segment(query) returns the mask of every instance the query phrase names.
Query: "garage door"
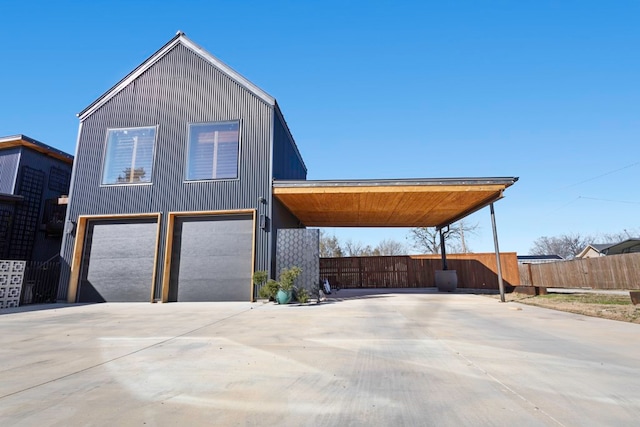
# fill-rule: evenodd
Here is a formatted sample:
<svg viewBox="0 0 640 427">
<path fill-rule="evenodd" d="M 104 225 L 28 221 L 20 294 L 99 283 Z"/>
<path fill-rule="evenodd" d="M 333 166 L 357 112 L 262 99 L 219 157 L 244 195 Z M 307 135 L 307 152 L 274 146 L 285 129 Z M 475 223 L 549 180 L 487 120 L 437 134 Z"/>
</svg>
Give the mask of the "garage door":
<svg viewBox="0 0 640 427">
<path fill-rule="evenodd" d="M 217 215 L 197 217 L 177 217 L 174 226 L 169 301 L 247 301 L 251 299 L 251 285 L 253 246 L 253 220 L 251 215 Z"/>
<path fill-rule="evenodd" d="M 87 227 L 80 278 L 78 302 L 149 302 L 151 297 L 158 228 L 156 219 L 140 219 L 121 221 L 90 221 Z"/>
</svg>

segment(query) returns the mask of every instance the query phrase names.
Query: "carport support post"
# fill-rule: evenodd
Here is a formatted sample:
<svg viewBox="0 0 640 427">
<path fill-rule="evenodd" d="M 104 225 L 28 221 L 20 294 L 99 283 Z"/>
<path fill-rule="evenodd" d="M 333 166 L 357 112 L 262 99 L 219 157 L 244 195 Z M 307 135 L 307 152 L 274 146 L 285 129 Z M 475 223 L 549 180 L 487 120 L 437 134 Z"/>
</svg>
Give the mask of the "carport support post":
<svg viewBox="0 0 640 427">
<path fill-rule="evenodd" d="M 448 270 L 448 268 L 446 256 L 445 237 L 442 228 L 439 229 L 440 239 L 441 254 L 443 270 Z"/>
<path fill-rule="evenodd" d="M 497 272 L 498 276 L 498 281 L 500 293 L 500 298 L 501 302 L 505 302 L 504 287 L 501 265 L 500 255 L 496 225 L 494 207 L 493 203 L 490 204 L 490 209 L 492 225 L 494 242 L 496 257 Z"/>
</svg>

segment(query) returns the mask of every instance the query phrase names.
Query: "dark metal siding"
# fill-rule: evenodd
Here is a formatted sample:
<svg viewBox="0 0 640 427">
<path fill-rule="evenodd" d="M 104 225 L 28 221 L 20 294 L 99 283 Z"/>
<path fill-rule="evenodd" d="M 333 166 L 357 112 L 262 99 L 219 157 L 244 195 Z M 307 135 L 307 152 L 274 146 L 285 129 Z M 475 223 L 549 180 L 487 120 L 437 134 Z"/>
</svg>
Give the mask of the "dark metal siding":
<svg viewBox="0 0 640 427">
<path fill-rule="evenodd" d="M 0 151 L 0 193 L 9 194 L 13 194 L 14 187 L 20 155 L 20 148 L 15 147 L 3 150 Z"/>
<path fill-rule="evenodd" d="M 273 178 L 277 180 L 302 180 L 306 179 L 307 170 L 298 151 L 294 140 L 279 109 L 276 105 L 274 119 L 274 142 L 273 165 Z"/>
<path fill-rule="evenodd" d="M 79 215 L 159 212 L 163 214 L 159 253 L 160 258 L 156 289 L 160 290 L 165 240 L 167 212 L 244 209 L 257 209 L 259 196 L 266 198 L 270 195 L 269 152 L 273 107 L 265 103 L 208 62 L 179 43 L 155 64 L 85 120 L 80 131 L 69 219 L 76 221 Z M 239 179 L 233 180 L 184 183 L 185 152 L 189 122 L 241 120 L 240 139 Z M 104 147 L 107 128 L 141 126 L 158 125 L 152 181 L 152 185 L 114 186 L 100 186 Z M 59 298 L 66 298 L 74 238 L 65 238 Z M 256 236 L 256 269 L 266 269 L 268 239 L 265 231 L 258 229 Z"/>
<path fill-rule="evenodd" d="M 270 265 L 272 274 L 275 278 L 276 269 L 277 237 L 278 231 L 281 229 L 304 228 L 299 219 L 292 214 L 281 202 L 274 198 L 273 201 L 272 240 L 271 245 L 272 255 L 271 265 Z"/>
<path fill-rule="evenodd" d="M 13 203 L 7 203 L 0 201 L 0 259 L 6 259 L 8 252 L 10 240 L 11 230 L 11 226 L 14 213 L 15 207 Z"/>
<path fill-rule="evenodd" d="M 62 195 L 67 195 L 69 190 L 69 179 L 71 172 L 71 165 L 62 161 L 27 148 L 22 148 L 20 160 L 20 174 L 24 176 L 25 168 L 42 174 L 43 180 L 39 199 L 32 202 L 37 205 L 37 220 L 34 224 L 35 228 L 33 248 L 28 259 L 35 261 L 48 261 L 60 254 L 61 248 L 61 238 L 57 236 L 47 236 L 45 223 L 49 218 L 44 218 L 45 212 L 45 200 L 56 199 Z M 16 187 L 16 194 L 18 194 L 18 186 L 22 184 L 20 178 Z M 15 205 L 18 212 L 20 205 Z"/>
</svg>

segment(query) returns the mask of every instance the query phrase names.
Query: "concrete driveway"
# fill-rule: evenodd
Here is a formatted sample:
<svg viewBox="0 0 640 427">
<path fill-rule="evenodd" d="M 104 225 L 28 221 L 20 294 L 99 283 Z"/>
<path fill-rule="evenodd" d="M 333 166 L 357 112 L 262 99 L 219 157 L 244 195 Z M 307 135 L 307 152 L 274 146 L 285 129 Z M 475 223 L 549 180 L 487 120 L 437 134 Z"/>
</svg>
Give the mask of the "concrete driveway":
<svg viewBox="0 0 640 427">
<path fill-rule="evenodd" d="M 408 425 L 457 426 L 461 425 L 530 426 L 638 425 L 640 418 L 640 325 L 604 320 L 498 301 L 482 295 L 440 294 L 430 290 L 362 295 L 342 289 L 335 299 L 313 306 L 278 306 L 271 303 L 211 303 L 58 305 L 42 306 L 36 311 L 5 310 L 0 316 L 0 425 L 25 426 L 95 425 L 100 426 L 269 425 L 311 426 Z"/>
</svg>

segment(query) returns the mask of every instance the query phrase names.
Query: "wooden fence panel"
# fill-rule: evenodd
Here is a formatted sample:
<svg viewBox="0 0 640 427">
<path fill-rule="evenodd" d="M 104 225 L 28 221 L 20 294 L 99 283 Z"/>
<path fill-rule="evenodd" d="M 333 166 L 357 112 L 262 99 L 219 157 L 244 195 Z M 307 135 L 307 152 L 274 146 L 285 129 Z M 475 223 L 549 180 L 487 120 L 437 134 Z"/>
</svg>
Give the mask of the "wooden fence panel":
<svg viewBox="0 0 640 427">
<path fill-rule="evenodd" d="M 402 288 L 431 287 L 435 286 L 435 271 L 442 268 L 440 255 L 420 255 L 414 256 L 347 257 L 339 258 L 320 258 L 320 271 L 321 279 L 328 278 L 332 286 L 343 288 Z M 458 287 L 462 288 L 483 289 L 498 289 L 497 272 L 495 254 L 452 254 L 447 257 L 449 269 L 457 270 L 458 278 Z M 502 253 L 501 260 L 504 281 L 506 285 L 516 286 L 520 283 L 517 262 L 516 253 Z"/>
<path fill-rule="evenodd" d="M 640 289 L 640 252 L 631 254 L 613 255 L 600 257 L 540 264 L 532 264 L 528 266 L 531 272 L 529 285 L 549 287 L 605 289 Z M 520 267 L 521 277 L 525 274 L 521 272 L 526 265 Z"/>
</svg>

